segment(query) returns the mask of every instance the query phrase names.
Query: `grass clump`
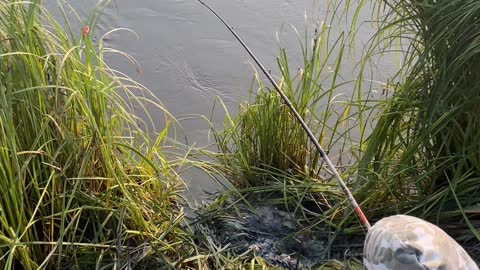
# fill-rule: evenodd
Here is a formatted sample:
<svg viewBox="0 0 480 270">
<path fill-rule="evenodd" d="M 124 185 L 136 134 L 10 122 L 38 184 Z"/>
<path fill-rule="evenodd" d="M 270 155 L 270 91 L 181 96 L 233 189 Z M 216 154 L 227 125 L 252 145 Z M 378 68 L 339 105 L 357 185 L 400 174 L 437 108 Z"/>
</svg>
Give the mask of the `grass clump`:
<svg viewBox="0 0 480 270">
<path fill-rule="evenodd" d="M 345 199 L 319 154 L 303 129 L 277 93 L 261 82 L 257 74 L 252 84 L 252 103 L 243 103 L 240 107 L 238 115 L 232 118 L 227 114 L 223 130 L 215 133 L 220 152 L 217 157 L 227 178 L 243 194 L 260 194 L 262 199 L 268 198 L 269 202 L 281 205 L 299 215 L 299 219 L 307 219 L 308 223 L 317 224 L 319 220 L 328 221 L 328 226 L 338 228 L 343 216 Z M 369 131 L 368 127 L 375 122 L 374 115 L 376 106 L 381 102 L 372 98 L 372 87 L 365 90 L 355 85 L 362 85 L 355 80 L 347 80 L 341 75 L 342 66 L 347 64 L 350 51 L 350 34 L 345 31 L 333 32 L 330 26 L 323 22 L 313 26 L 314 37 L 309 41 L 309 29 L 305 29 L 305 36 L 299 37 L 302 60 L 301 67 L 293 73 L 285 50 L 281 48 L 278 60 L 278 84 L 315 135 L 320 143 L 326 150 L 344 178 L 353 180 L 357 162 Z M 373 87 L 373 83 L 369 82 L 364 84 Z"/>
<path fill-rule="evenodd" d="M 458 222 L 448 231 L 464 240 L 471 239 L 471 246 L 478 246 L 480 236 L 475 228 L 478 221 L 480 186 L 480 154 L 479 150 L 480 126 L 478 101 L 480 97 L 479 69 L 480 57 L 480 29 L 478 19 L 480 8 L 478 1 L 428 1 L 424 3 L 413 1 L 387 1 L 383 3 L 391 9 L 383 20 L 383 25 L 376 42 L 387 32 L 391 34 L 386 39 L 390 41 L 395 38 L 409 41 L 401 83 L 394 86 L 394 95 L 386 102 L 383 115 L 379 118 L 359 166 L 358 182 L 364 190 L 362 199 L 366 201 L 367 208 L 383 213 L 403 212 L 407 211 L 443 223 Z M 378 204 L 379 200 L 388 203 Z M 383 185 L 389 188 L 378 188 Z"/>
<path fill-rule="evenodd" d="M 325 148 L 329 150 L 353 190 L 355 196 L 371 221 L 397 213 L 405 213 L 419 216 L 438 224 L 466 247 L 472 257 L 479 257 L 480 236 L 478 232 L 479 200 L 479 110 L 477 105 L 479 97 L 480 30 L 478 19 L 480 8 L 478 1 L 406 1 L 386 0 L 370 2 L 378 12 L 376 16 L 380 29 L 364 48 L 364 56 L 358 66 L 358 79 L 351 84 L 356 89 L 350 97 L 339 99 L 341 93 L 350 82 L 343 80 L 339 74 L 344 52 L 349 49 L 342 36 L 335 42 L 327 42 L 332 36 L 329 30 L 317 31 L 312 48 L 302 45 L 304 65 L 296 75 L 289 72 L 286 54 L 282 50 L 279 59 L 279 84 Z M 219 159 L 227 177 L 243 194 L 276 193 L 283 197 L 268 202 L 284 204 L 295 213 L 307 213 L 315 218 L 303 218 L 313 228 L 328 229 L 332 235 L 358 233 L 361 229 L 340 193 L 324 191 L 332 182 L 323 168 L 321 159 L 309 143 L 306 135 L 276 94 L 269 91 L 257 78 L 258 89 L 251 104 L 241 106 L 239 114 L 233 118 L 227 115 L 224 130 L 216 135 L 221 152 Z M 366 83 L 369 60 L 382 61 L 382 56 L 391 50 L 400 51 L 403 65 L 385 86 L 388 96 L 378 97 Z M 354 10 L 354 22 L 366 1 L 361 1 L 357 8 L 351 1 L 332 1 L 333 14 L 331 18 L 348 16 L 348 10 Z M 347 40 L 355 40 L 355 29 L 350 29 Z M 316 208 L 307 207 L 306 201 L 316 203 Z M 272 198 L 264 195 L 262 202 Z"/>
<path fill-rule="evenodd" d="M 336 236 L 335 231 L 345 227 L 343 218 L 351 218 L 345 210 L 345 199 L 335 180 L 324 167 L 323 160 L 293 115 L 277 93 L 261 83 L 258 74 L 253 81 L 251 104 L 245 103 L 241 105 L 237 116 L 231 117 L 227 114 L 223 130 L 215 133 L 220 152 L 216 157 L 225 176 L 235 187 L 231 203 L 220 202 L 221 198 L 209 208 L 209 213 L 204 216 L 206 223 L 216 224 L 230 232 L 227 237 L 231 242 L 225 252 L 243 251 L 244 242 L 254 238 L 255 245 L 265 249 L 242 256 L 264 254 L 264 259 L 275 266 L 296 265 L 302 269 L 339 269 L 353 259 L 352 263 L 358 267 L 358 256 L 344 257 L 345 245 L 340 253 L 331 254 L 332 244 Z M 280 50 L 278 84 L 335 162 L 345 178 L 350 178 L 353 174 L 366 131 L 365 127 L 375 120 L 366 116 L 374 110 L 375 100 L 371 100 L 368 92 L 347 91 L 355 88 L 355 80 L 348 81 L 340 75 L 341 67 L 347 57 L 349 47 L 347 33 L 341 32 L 335 39 L 330 27 L 323 23 L 315 28 L 312 44 L 308 44 L 308 36 L 300 38 L 303 61 L 301 69 L 292 72 L 285 50 Z M 281 220 L 255 219 L 263 214 L 256 212 L 265 207 L 278 216 L 294 216 L 292 228 L 276 231 L 274 223 L 287 224 Z M 333 257 L 346 259 L 345 264 L 334 261 L 324 264 L 325 260 Z M 246 204 L 250 208 L 253 218 L 242 211 Z M 210 240 L 208 244 L 213 245 L 225 244 L 220 238 L 217 242 Z M 304 243 L 315 243 L 316 248 L 302 247 Z M 257 221 L 249 223 L 249 217 Z M 273 242 L 275 249 L 267 245 Z M 359 232 L 358 226 L 352 231 Z"/>
<path fill-rule="evenodd" d="M 246 102 L 241 105 L 237 116 L 233 118 L 227 115 L 223 132 L 216 132 L 216 137 L 221 152 L 225 154 L 219 157 L 224 166 L 233 170 L 230 174 L 238 187 L 252 187 L 269 185 L 276 181 L 269 177 L 269 173 L 286 174 L 304 179 L 311 179 L 322 180 L 324 175 L 322 171 L 322 161 L 314 146 L 309 143 L 309 139 L 290 111 L 275 91 L 262 83 L 257 74 L 252 84 L 251 94 L 251 103 Z M 316 27 L 313 45 L 308 44 L 308 37 L 302 42 L 301 47 L 303 58 L 303 67 L 297 72 L 292 73 L 286 52 L 282 49 L 278 58 L 278 65 L 280 73 L 278 79 L 280 88 L 292 102 L 313 133 L 317 135 L 320 143 L 326 144 L 328 150 L 336 143 L 346 143 L 341 137 L 352 130 L 344 130 L 346 122 L 354 120 L 353 116 L 361 111 L 353 108 L 350 97 L 339 93 L 338 89 L 350 83 L 339 77 L 339 70 L 344 58 L 343 53 L 346 47 L 344 34 L 340 35 L 337 40 L 329 44 L 329 28 L 323 23 Z M 339 118 L 337 122 L 330 125 L 332 118 Z M 342 149 L 349 151 L 350 145 L 344 145 Z"/>
<path fill-rule="evenodd" d="M 172 265 L 182 257 L 182 243 L 186 234 L 178 227 L 184 216 L 178 204 L 183 183 L 162 152 L 166 131 L 143 130 L 139 127 L 146 123 L 133 114 L 134 106 L 141 109 L 147 103 L 163 111 L 161 104 L 141 85 L 108 67 L 103 61 L 104 53 L 110 50 L 104 47 L 100 38 L 95 44 L 92 40 L 95 15 L 88 22 L 91 31 L 72 30 L 70 37 L 42 5 L 40 1 L 27 2 L 3 1 L 0 6 L 0 266 L 5 269 L 72 268 L 104 268 L 145 266 L 154 267 Z M 58 5 L 64 10 L 69 8 L 59 1 Z M 98 9 L 108 2 L 99 2 Z"/>
</svg>

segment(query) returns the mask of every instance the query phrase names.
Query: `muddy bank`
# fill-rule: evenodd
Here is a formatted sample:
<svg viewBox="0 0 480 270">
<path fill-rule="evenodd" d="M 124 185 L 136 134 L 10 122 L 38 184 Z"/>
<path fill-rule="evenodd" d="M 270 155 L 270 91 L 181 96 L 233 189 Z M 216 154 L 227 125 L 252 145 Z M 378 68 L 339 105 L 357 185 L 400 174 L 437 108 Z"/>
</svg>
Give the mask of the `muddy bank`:
<svg viewBox="0 0 480 270">
<path fill-rule="evenodd" d="M 197 231 L 206 237 L 217 246 L 226 247 L 237 256 L 248 252 L 262 258 L 271 265 L 286 269 L 310 269 L 320 265 L 328 259 L 337 259 L 342 261 L 354 258 L 361 259 L 363 240 L 362 236 L 347 237 L 333 234 L 319 228 L 311 229 L 302 224 L 290 213 L 274 206 L 255 203 L 251 207 L 239 202 L 235 205 L 225 202 L 221 207 L 217 206 L 213 209 L 200 209 L 201 214 L 196 226 Z"/>
</svg>

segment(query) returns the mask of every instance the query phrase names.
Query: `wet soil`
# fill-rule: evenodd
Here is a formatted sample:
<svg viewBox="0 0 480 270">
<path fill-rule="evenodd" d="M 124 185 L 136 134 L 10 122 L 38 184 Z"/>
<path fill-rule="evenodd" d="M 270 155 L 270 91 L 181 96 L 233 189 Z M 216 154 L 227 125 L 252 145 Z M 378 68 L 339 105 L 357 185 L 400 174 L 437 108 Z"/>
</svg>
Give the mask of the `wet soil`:
<svg viewBox="0 0 480 270">
<path fill-rule="evenodd" d="M 363 240 L 362 236 L 347 237 L 338 235 L 333 242 L 334 235 L 326 230 L 311 229 L 300 223 L 291 213 L 270 205 L 259 205 L 252 207 L 237 204 L 233 207 L 220 210 L 211 215 L 198 224 L 198 228 L 217 246 L 229 246 L 230 250 L 238 255 L 250 250 L 257 256 L 261 257 L 271 265 L 286 269 L 310 269 L 324 262 L 328 259 L 336 259 L 343 260 L 351 258 L 361 259 Z"/>
</svg>

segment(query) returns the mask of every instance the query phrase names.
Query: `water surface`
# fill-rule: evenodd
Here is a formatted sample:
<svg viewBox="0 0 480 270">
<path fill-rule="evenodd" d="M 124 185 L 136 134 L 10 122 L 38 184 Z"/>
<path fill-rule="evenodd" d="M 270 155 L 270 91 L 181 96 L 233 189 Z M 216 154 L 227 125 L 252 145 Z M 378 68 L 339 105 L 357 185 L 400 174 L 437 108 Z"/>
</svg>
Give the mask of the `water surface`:
<svg viewBox="0 0 480 270">
<path fill-rule="evenodd" d="M 106 39 L 107 46 L 116 48 L 135 57 L 142 71 L 138 72 L 137 67 L 121 57 L 109 57 L 107 60 L 112 67 L 128 74 L 152 90 L 174 116 L 181 119 L 188 115 L 203 115 L 210 116 L 215 99 L 219 97 L 225 102 L 231 112 L 235 113 L 238 102 L 247 96 L 253 73 L 252 62 L 240 45 L 220 22 L 211 13 L 195 0 L 117 0 L 110 4 L 101 18 L 95 34 L 98 36 L 114 28 L 127 28 L 133 30 L 139 38 L 128 32 L 119 32 Z M 292 67 L 298 67 L 301 60 L 297 37 L 292 26 L 303 32 L 307 24 L 311 30 L 314 22 L 321 20 L 326 8 L 319 3 L 314 6 L 313 0 L 209 0 L 208 3 L 227 19 L 234 28 L 244 39 L 265 65 L 275 74 L 278 49 L 277 32 L 282 47 L 286 48 Z M 207 122 L 197 119 L 182 120 L 182 125 L 189 144 L 194 144 L 198 146 L 207 145 L 212 142 Z M 196 199 L 204 196 L 202 190 L 214 190 L 218 187 L 211 180 L 197 172 L 191 172 L 187 177 L 190 184 L 190 192 Z M 97 0 L 69 1 L 78 12 L 81 18 L 87 18 Z M 366 42 L 374 31 L 367 27 L 360 32 L 359 43 Z M 217 110 L 213 118 L 213 123 L 221 127 L 223 116 L 222 110 Z M 353 64 L 342 67 L 342 74 L 351 74 L 353 65 L 358 59 L 351 59 Z M 159 115 L 154 115 L 157 125 L 163 125 L 163 117 Z M 379 65 L 380 70 L 391 70 L 391 63 Z M 368 18 L 370 14 L 367 10 L 361 17 Z M 337 25 L 333 28 L 340 30 L 345 25 Z"/>
</svg>

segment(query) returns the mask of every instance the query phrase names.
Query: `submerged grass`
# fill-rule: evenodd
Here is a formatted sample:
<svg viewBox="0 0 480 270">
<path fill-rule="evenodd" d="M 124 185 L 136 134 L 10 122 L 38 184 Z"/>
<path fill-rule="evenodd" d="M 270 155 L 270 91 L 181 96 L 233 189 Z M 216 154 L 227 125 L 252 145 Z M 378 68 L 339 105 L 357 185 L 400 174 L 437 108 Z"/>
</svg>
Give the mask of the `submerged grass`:
<svg viewBox="0 0 480 270">
<path fill-rule="evenodd" d="M 39 1 L 26 2 L 4 1 L 0 3 L 0 214 L 0 267 L 7 269 L 69 268 L 92 269 L 135 267 L 166 267 L 175 265 L 184 255 L 182 242 L 189 241 L 179 225 L 184 217 L 178 203 L 181 199 L 179 194 L 184 184 L 168 162 L 162 151 L 168 126 L 161 130 L 144 130 L 148 123 L 132 114 L 135 109 L 153 105 L 169 119 L 174 121 L 148 90 L 124 75 L 109 68 L 103 61 L 104 54 L 116 51 L 103 47 L 102 38 L 93 43 L 94 24 L 89 25 L 89 32 L 78 29 L 69 37 Z M 57 5 L 69 12 L 68 7 L 58 0 Z M 101 9 L 108 2 L 99 2 L 97 9 Z"/>
</svg>

